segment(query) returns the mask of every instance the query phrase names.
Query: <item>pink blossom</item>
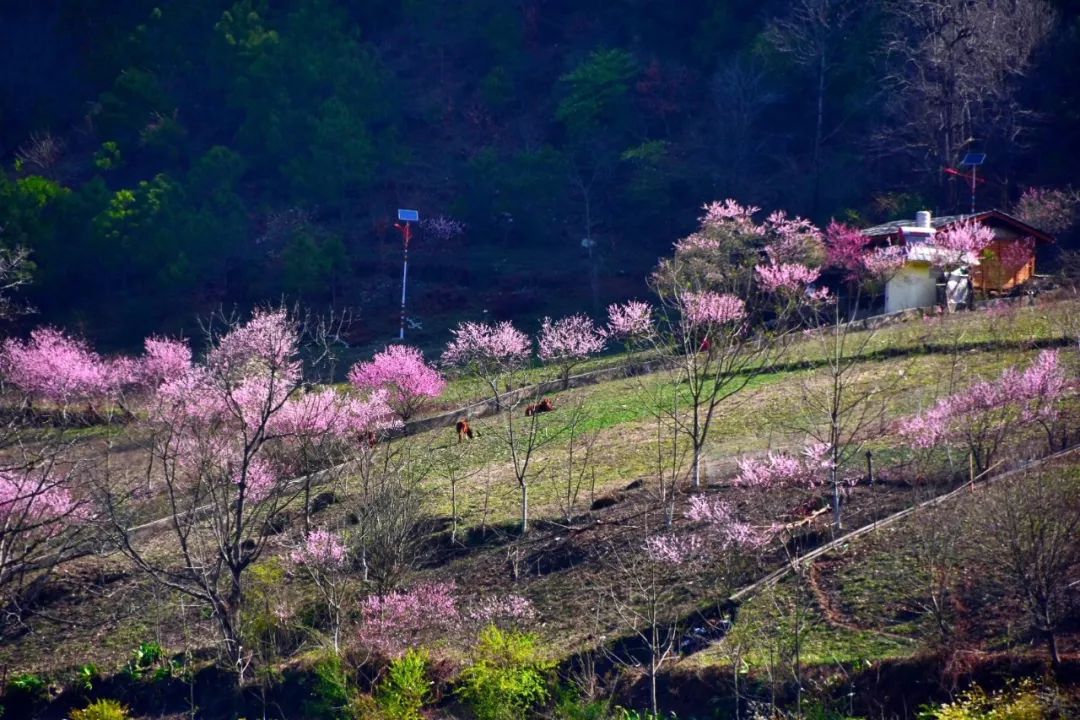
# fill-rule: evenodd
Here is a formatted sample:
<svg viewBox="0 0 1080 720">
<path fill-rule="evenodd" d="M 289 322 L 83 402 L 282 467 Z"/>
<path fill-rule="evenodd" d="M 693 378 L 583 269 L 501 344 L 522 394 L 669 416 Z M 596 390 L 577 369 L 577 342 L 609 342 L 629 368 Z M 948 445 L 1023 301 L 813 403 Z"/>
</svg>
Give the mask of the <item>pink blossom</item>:
<svg viewBox="0 0 1080 720">
<path fill-rule="evenodd" d="M 480 624 L 486 624 L 517 620 L 530 620 L 536 617 L 536 611 L 532 603 L 525 597 L 513 594 L 505 595 L 492 595 L 482 598 L 471 607 L 467 614 L 470 619 Z"/>
<path fill-rule="evenodd" d="M 374 595 L 367 597 L 360 605 L 362 617 L 359 631 L 361 642 L 369 648 L 394 656 L 401 654 L 426 631 L 453 627 L 460 617 L 455 597 L 453 583 L 425 583 L 406 591 L 394 591 L 382 597 Z"/>
<path fill-rule="evenodd" d="M 443 391 L 447 383 L 439 372 L 425 362 L 421 351 L 417 348 L 401 345 L 392 345 L 375 355 L 371 362 L 355 364 L 348 374 L 348 381 L 359 389 L 384 389 L 388 391 L 390 404 L 402 420 L 407 420 L 421 409 L 426 399 L 438 397 Z"/>
<path fill-rule="evenodd" d="M 808 285 L 816 281 L 820 274 L 819 270 L 810 268 L 804 265 L 796 263 L 782 263 L 778 264 L 760 265 L 755 268 L 759 281 L 768 292 L 788 291 L 799 292 Z"/>
<path fill-rule="evenodd" d="M 815 454 L 829 450 L 816 444 L 805 450 L 803 459 L 784 453 L 770 452 L 762 461 L 747 457 L 738 461 L 740 471 L 736 479 L 736 484 L 753 487 L 790 486 L 812 486 L 822 482 L 822 461 Z"/>
<path fill-rule="evenodd" d="M 274 375 L 288 382 L 296 379 L 300 373 L 299 352 L 299 337 L 296 329 L 284 310 L 260 310 L 254 312 L 250 320 L 232 329 L 221 338 L 207 356 L 207 366 L 216 372 L 231 376 L 258 374 Z"/>
<path fill-rule="evenodd" d="M 20 533 L 40 538 L 54 535 L 63 529 L 62 520 L 67 517 L 80 518 L 86 515 L 67 489 L 37 472 L 24 473 L 0 472 L 0 545 L 7 541 L 4 536 Z"/>
<path fill-rule="evenodd" d="M 504 321 L 493 325 L 473 322 L 463 322 L 452 330 L 453 338 L 442 355 L 442 361 L 445 365 L 464 366 L 471 365 L 488 369 L 516 367 L 526 362 L 531 351 L 531 343 L 528 336 L 513 327 L 511 323 Z"/>
<path fill-rule="evenodd" d="M 763 225 L 764 233 L 768 239 L 765 249 L 771 265 L 793 264 L 798 265 L 805 265 L 810 262 L 819 262 L 822 252 L 822 232 L 808 220 L 798 217 L 788 217 L 784 211 L 777 210 L 770 214 Z"/>
<path fill-rule="evenodd" d="M 310 532 L 301 546 L 293 550 L 289 555 L 289 559 L 293 564 L 314 566 L 326 569 L 342 569 L 348 561 L 348 555 L 346 545 L 339 535 L 328 530 L 318 529 Z"/>
<path fill-rule="evenodd" d="M 1027 237 L 1012 241 L 1002 243 L 998 260 L 1004 270 L 1011 275 L 1028 263 L 1034 255 L 1035 249 L 1035 239 Z"/>
<path fill-rule="evenodd" d="M 292 396 L 284 404 L 268 421 L 268 429 L 273 435 L 312 440 L 324 437 L 344 440 L 366 438 L 371 432 L 378 433 L 401 425 L 389 403 L 386 390 L 376 390 L 365 399 L 341 393 L 330 387 Z"/>
<path fill-rule="evenodd" d="M 892 278 L 905 264 L 908 258 L 908 248 L 898 245 L 889 245 L 872 249 L 863 256 L 862 260 L 866 273 L 872 277 L 887 280 Z"/>
<path fill-rule="evenodd" d="M 603 350 L 605 343 L 602 333 L 598 330 L 592 320 L 583 314 L 575 314 L 553 322 L 548 316 L 543 319 L 538 342 L 540 359 L 546 363 L 569 363 L 581 361 Z"/>
<path fill-rule="evenodd" d="M 967 265 L 978 265 L 984 251 L 989 248 L 994 239 L 994 230 L 972 218 L 958 223 L 945 230 L 936 232 L 927 245 L 935 251 L 939 263 L 946 266 Z"/>
<path fill-rule="evenodd" d="M 846 271 L 847 279 L 853 281 L 859 279 L 866 269 L 864 262 L 871 239 L 856 228 L 833 220 L 828 226 L 825 233 L 826 255 L 826 262 L 829 266 L 838 268 Z"/>
<path fill-rule="evenodd" d="M 682 565 L 700 556 L 703 551 L 703 544 L 700 538 L 695 535 L 660 535 L 647 538 L 643 547 L 648 557 L 655 562 L 672 565 Z"/>
<path fill-rule="evenodd" d="M 239 487 L 243 482 L 245 489 L 245 496 L 249 501 L 259 502 L 268 498 L 275 490 L 279 481 L 279 476 L 269 461 L 262 456 L 259 455 L 249 459 L 245 474 L 242 464 L 238 463 L 232 475 L 232 482 Z"/>
<path fill-rule="evenodd" d="M 678 240 L 674 245 L 676 255 L 683 255 L 696 252 L 712 252 L 717 250 L 722 246 L 718 239 L 710 237 L 706 234 L 698 232 Z"/>
<path fill-rule="evenodd" d="M 143 382 L 149 386 L 155 388 L 167 381 L 177 379 L 189 371 L 192 365 L 192 353 L 190 348 L 184 341 L 155 337 L 148 337 L 144 342 L 145 351 L 141 363 L 141 373 Z"/>
<path fill-rule="evenodd" d="M 722 549 L 735 547 L 747 549 L 757 549 L 767 544 L 771 537 L 771 533 L 763 531 L 737 519 L 736 513 L 730 503 L 717 499 L 698 495 L 691 498 L 691 507 L 687 514 L 688 519 L 705 524 L 711 531 L 707 537 L 710 542 Z"/>
<path fill-rule="evenodd" d="M 1054 234 L 1063 233 L 1073 226 L 1077 218 L 1077 212 L 1080 207 L 1080 192 L 1071 189 L 1067 190 L 1029 187 L 1022 195 L 1015 208 L 1016 215 L 1026 223 L 1047 233 Z"/>
<path fill-rule="evenodd" d="M 613 304 L 608 307 L 608 322 L 606 331 L 609 336 L 621 339 L 635 339 L 647 336 L 653 331 L 652 318 L 652 309 L 650 305 L 644 302 L 634 300 L 621 304 Z"/>
<path fill-rule="evenodd" d="M 1067 377 L 1059 362 L 1057 351 L 1048 350 L 1041 353 L 1023 373 L 1011 367 L 994 380 L 977 382 L 961 392 L 941 399 L 932 407 L 920 414 L 899 422 L 899 431 L 914 447 L 928 449 L 959 437 L 970 420 L 1003 409 L 1014 408 L 1020 422 L 1055 419 L 1060 411 L 1060 400 L 1067 388 Z"/>
<path fill-rule="evenodd" d="M 685 292 L 681 298 L 682 314 L 687 323 L 692 327 L 701 327 L 739 322 L 746 317 L 746 308 L 745 303 L 742 299 L 730 294 L 722 294 L 711 291 L 697 292 Z"/>
<path fill-rule="evenodd" d="M 11 338 L 4 341 L 0 362 L 5 379 L 30 397 L 65 405 L 81 400 L 104 398 L 113 393 L 120 375 L 82 341 L 69 337 L 59 330 L 47 327 L 33 330 L 27 343 Z"/>
<path fill-rule="evenodd" d="M 760 207 L 740 205 L 737 201 L 729 198 L 721 202 L 715 202 L 704 204 L 705 215 L 700 218 L 703 228 L 719 228 L 731 226 L 741 231 L 760 235 L 762 229 L 753 221 L 753 215 L 760 211 Z"/>
</svg>

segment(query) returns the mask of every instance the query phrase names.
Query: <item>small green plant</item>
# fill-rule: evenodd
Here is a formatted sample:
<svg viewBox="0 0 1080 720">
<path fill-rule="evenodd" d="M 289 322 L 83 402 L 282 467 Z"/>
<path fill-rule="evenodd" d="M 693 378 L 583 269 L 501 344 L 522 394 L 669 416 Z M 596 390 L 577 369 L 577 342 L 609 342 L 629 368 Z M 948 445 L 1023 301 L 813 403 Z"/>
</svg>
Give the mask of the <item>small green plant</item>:
<svg viewBox="0 0 1080 720">
<path fill-rule="evenodd" d="M 85 693 L 91 692 L 95 683 L 100 677 L 100 673 L 98 667 L 92 663 L 87 663 L 77 668 L 75 679 L 75 685 L 77 689 Z"/>
<path fill-rule="evenodd" d="M 579 691 L 574 687 L 561 686 L 557 692 L 554 713 L 554 717 L 560 720 L 609 720 L 612 716 L 612 704 L 610 700 L 600 699 L 589 700 L 582 697 Z"/>
<path fill-rule="evenodd" d="M 478 720 L 514 720 L 526 716 L 531 708 L 547 699 L 549 693 L 547 678 L 555 664 L 542 656 L 535 636 L 511 630 L 505 632 L 494 625 L 482 631 L 474 652 L 474 660 L 463 672 L 457 694 L 471 707 Z"/>
<path fill-rule="evenodd" d="M 919 720 L 1043 720 L 1049 716 L 1034 681 L 1024 680 L 1018 684 L 988 694 L 984 690 L 977 686 L 961 694 L 955 701 L 935 707 L 923 707 L 918 716 Z"/>
<path fill-rule="evenodd" d="M 350 720 L 355 716 L 351 709 L 357 694 L 350 680 L 345 664 L 339 656 L 330 654 L 319 659 L 312 668 L 309 697 L 304 703 L 304 717 L 322 720 Z"/>
<path fill-rule="evenodd" d="M 130 660 L 124 669 L 125 673 L 135 679 L 142 679 L 149 671 L 153 670 L 152 679 L 156 681 L 170 676 L 172 671 L 171 663 L 165 661 L 165 652 L 159 643 L 152 641 L 141 643 L 133 652 Z"/>
<path fill-rule="evenodd" d="M 128 708 L 116 700 L 108 699 L 100 699 L 91 703 L 84 709 L 71 711 L 71 720 L 128 720 L 129 716 Z"/>
<path fill-rule="evenodd" d="M 429 656 L 425 650 L 409 649 L 404 656 L 398 658 L 391 663 L 387 675 L 379 685 L 377 693 L 377 701 L 389 720 L 421 720 L 422 716 L 420 711 L 429 698 L 432 684 L 427 675 Z"/>
<path fill-rule="evenodd" d="M 46 682 L 37 675 L 29 673 L 14 676 L 7 684 L 6 695 L 32 702 L 45 699 L 48 694 L 48 687 Z"/>
</svg>

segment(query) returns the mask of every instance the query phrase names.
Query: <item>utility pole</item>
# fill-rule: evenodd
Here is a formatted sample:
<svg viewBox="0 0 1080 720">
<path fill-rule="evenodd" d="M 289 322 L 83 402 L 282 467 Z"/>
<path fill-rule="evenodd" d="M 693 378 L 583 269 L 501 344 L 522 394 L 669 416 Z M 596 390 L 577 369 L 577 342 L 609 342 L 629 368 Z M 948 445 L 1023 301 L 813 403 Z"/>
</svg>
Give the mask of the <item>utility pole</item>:
<svg viewBox="0 0 1080 720">
<path fill-rule="evenodd" d="M 412 234 L 411 223 L 419 220 L 419 214 L 417 210 L 405 209 L 398 209 L 398 221 L 394 226 L 401 231 L 403 240 L 403 272 L 399 332 L 399 340 L 404 340 L 407 280 L 408 249 Z"/>
</svg>

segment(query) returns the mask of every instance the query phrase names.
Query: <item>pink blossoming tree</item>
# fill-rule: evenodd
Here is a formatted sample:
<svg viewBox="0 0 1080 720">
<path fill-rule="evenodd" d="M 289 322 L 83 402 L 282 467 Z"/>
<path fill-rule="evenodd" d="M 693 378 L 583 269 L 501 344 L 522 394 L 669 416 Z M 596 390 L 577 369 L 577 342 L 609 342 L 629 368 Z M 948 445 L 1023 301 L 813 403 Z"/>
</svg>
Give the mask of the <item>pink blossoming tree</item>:
<svg viewBox="0 0 1080 720">
<path fill-rule="evenodd" d="M 545 363 L 556 366 L 564 388 L 568 388 L 570 374 L 574 367 L 603 350 L 606 344 L 604 336 L 591 319 L 582 314 L 574 314 L 555 321 L 548 317 L 543 318 L 540 334 L 537 340 L 539 358 Z"/>
<path fill-rule="evenodd" d="M 377 409 L 388 410 L 385 399 L 337 398 L 324 392 L 305 393 L 299 347 L 305 329 L 283 310 L 257 310 L 247 322 L 230 322 L 209 334 L 210 348 L 203 361 L 163 384 L 155 391 L 150 421 L 154 433 L 153 462 L 149 464 L 148 481 L 160 476 L 169 499 L 169 526 L 177 556 L 164 565 L 159 552 L 150 553 L 142 538 L 129 533 L 132 497 L 123 495 L 123 485 L 113 484 L 102 489 L 102 500 L 124 550 L 154 580 L 205 605 L 218 626 L 229 662 L 241 678 L 250 658 L 245 654 L 242 616 L 246 571 L 261 555 L 283 508 L 303 493 L 307 483 L 292 483 L 287 480 L 299 463 L 302 448 L 316 447 L 324 441 L 363 447 L 385 417 L 378 417 Z"/>
<path fill-rule="evenodd" d="M 54 543 L 88 517 L 88 506 L 75 498 L 70 489 L 71 480 L 70 476 L 54 472 L 49 461 L 32 466 L 0 470 L 0 600 L 8 600 L 7 589 L 21 580 L 29 562 L 49 543 Z"/>
<path fill-rule="evenodd" d="M 506 322 L 495 325 L 465 322 L 452 331 L 454 336 L 442 355 L 444 364 L 457 365 L 481 380 L 490 388 L 494 407 L 499 413 L 496 427 L 497 439 L 508 451 L 515 480 L 518 486 L 520 502 L 520 524 L 522 535 L 529 529 L 529 485 L 535 474 L 534 458 L 538 449 L 553 439 L 554 434 L 545 432 L 540 413 L 531 414 L 521 421 L 517 416 L 517 408 L 526 401 L 537 402 L 539 398 L 539 385 L 534 393 L 528 394 L 522 389 L 512 392 L 517 374 L 526 367 L 531 351 L 531 343 L 528 337 Z M 500 385 L 505 386 L 505 393 L 500 390 Z"/>
<path fill-rule="evenodd" d="M 532 347 L 528 336 L 515 328 L 511 323 L 505 321 L 494 324 L 467 322 L 461 323 L 451 331 L 453 337 L 442 354 L 442 364 L 462 368 L 488 384 L 497 406 L 501 405 L 500 384 L 509 381 L 513 373 L 527 364 L 531 353 Z"/>
<path fill-rule="evenodd" d="M 339 534 L 326 529 L 318 529 L 310 532 L 302 540 L 288 555 L 289 562 L 298 570 L 305 573 L 315 585 L 326 604 L 330 622 L 332 643 L 335 653 L 340 652 L 340 640 L 344 603 L 347 598 L 347 575 L 349 560 L 347 545 Z"/>
<path fill-rule="evenodd" d="M 389 394 L 389 401 L 400 419 L 406 422 L 423 409 L 426 402 L 439 396 L 445 388 L 447 382 L 436 369 L 425 362 L 422 352 L 417 348 L 400 345 L 392 345 L 376 355 L 370 362 L 356 364 L 348 373 L 349 383 L 362 390 L 385 389 Z"/>
<path fill-rule="evenodd" d="M 718 409 L 774 360 L 780 348 L 779 339 L 792 330 L 793 310 L 810 299 L 803 291 L 817 275 L 816 267 L 824 257 L 821 232 L 806 220 L 775 212 L 759 223 L 754 217 L 758 209 L 729 200 L 706 205 L 699 229 L 688 238 L 676 242 L 673 255 L 660 261 L 650 281 L 661 302 L 652 343 L 655 350 L 670 356 L 685 400 L 665 404 L 677 434 L 687 437 L 693 454 L 690 474 L 694 487 L 700 485 L 704 447 Z"/>
<path fill-rule="evenodd" d="M 617 339 L 630 348 L 645 342 L 654 332 L 653 315 L 653 309 L 648 303 L 633 300 L 622 304 L 613 304 L 608 307 L 608 322 L 604 331 L 609 338 Z"/>
<path fill-rule="evenodd" d="M 900 433 L 916 448 L 929 449 L 945 444 L 959 444 L 969 451 L 976 472 L 980 475 L 990 470 L 998 453 L 1009 439 L 1021 428 L 1034 425 L 1042 427 L 1046 432 L 1051 449 L 1055 449 L 1060 430 L 1056 425 L 1060 412 L 1060 401 L 1068 388 L 1067 376 L 1056 351 L 1042 351 L 1026 371 L 1008 368 L 997 379 L 978 382 L 960 392 L 941 399 L 926 411 L 899 422 Z"/>
</svg>

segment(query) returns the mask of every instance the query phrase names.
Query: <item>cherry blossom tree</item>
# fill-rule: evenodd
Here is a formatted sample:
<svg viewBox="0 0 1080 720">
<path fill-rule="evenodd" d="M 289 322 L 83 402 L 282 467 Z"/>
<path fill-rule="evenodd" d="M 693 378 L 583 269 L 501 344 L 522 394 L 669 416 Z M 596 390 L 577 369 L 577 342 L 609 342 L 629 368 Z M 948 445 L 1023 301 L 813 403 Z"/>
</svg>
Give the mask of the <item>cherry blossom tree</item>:
<svg viewBox="0 0 1080 720">
<path fill-rule="evenodd" d="M 126 373 L 116 372 L 122 368 L 112 367 L 83 341 L 73 338 L 54 328 L 46 327 L 33 330 L 27 342 L 12 338 L 5 339 L 0 357 L 0 366 L 6 381 L 21 391 L 29 402 L 45 402 L 57 405 L 65 415 L 70 405 L 77 402 L 90 402 L 107 397 L 115 391 L 117 385 L 125 380 Z"/>
<path fill-rule="evenodd" d="M 965 265 L 979 265 L 984 253 L 994 241 L 994 230 L 972 218 L 959 222 L 933 235 L 928 245 L 934 252 L 933 260 L 947 269 Z"/>
<path fill-rule="evenodd" d="M 685 411 L 680 413 L 673 402 L 671 416 L 677 433 L 688 438 L 692 451 L 691 479 L 695 488 L 701 484 L 703 450 L 718 409 L 774 361 L 781 346 L 780 340 L 792 330 L 793 309 L 811 299 L 804 290 L 817 276 L 816 266 L 825 258 L 820 231 L 807 221 L 776 211 L 759 223 L 754 216 L 760 209 L 730 200 L 706 204 L 698 231 L 676 242 L 673 256 L 662 260 L 652 275 L 651 284 L 662 302 L 653 347 L 671 358 L 681 392 L 686 394 Z"/>
<path fill-rule="evenodd" d="M 339 397 L 330 390 L 306 393 L 299 353 L 304 329 L 283 310 L 257 310 L 247 322 L 229 322 L 219 329 L 209 327 L 209 346 L 204 361 L 161 385 L 155 392 L 149 422 L 154 435 L 148 474 L 159 475 L 164 480 L 173 546 L 178 553 L 166 562 L 128 528 L 139 504 L 121 478 L 106 478 L 98 491 L 124 552 L 154 580 L 205 605 L 224 640 L 225 653 L 240 682 L 252 656 L 245 650 L 243 614 L 246 570 L 261 557 L 272 527 L 286 506 L 304 492 L 304 484 L 288 481 L 301 455 L 300 448 L 323 439 L 359 447 L 367 446 L 369 434 L 391 419 L 378 414 L 389 410 L 384 398 Z"/>
<path fill-rule="evenodd" d="M 59 472 L 55 466 L 55 456 L 45 456 L 18 467 L 11 467 L 0 470 L 0 597 L 6 602 L 10 600 L 7 590 L 14 585 L 20 585 L 29 562 L 48 546 L 60 553 L 76 527 L 89 517 L 89 507 L 72 493 L 72 473 Z"/>
<path fill-rule="evenodd" d="M 330 622 L 332 642 L 335 654 L 340 652 L 340 638 L 344 604 L 347 598 L 347 575 L 349 560 L 348 549 L 346 544 L 339 534 L 326 529 L 318 529 L 310 532 L 302 540 L 288 555 L 289 562 L 297 569 L 307 574 L 325 601 Z"/>
<path fill-rule="evenodd" d="M 454 583 L 422 583 L 408 590 L 396 591 L 382 595 L 374 594 L 369 596 L 360 603 L 361 619 L 359 634 L 361 645 L 389 657 L 398 657 L 422 639 L 435 633 L 448 631 L 456 626 L 461 616 Z"/>
<path fill-rule="evenodd" d="M 437 370 L 425 362 L 421 351 L 417 348 L 400 345 L 392 345 L 376 355 L 371 361 L 354 365 L 348 375 L 349 382 L 355 387 L 368 390 L 382 388 L 389 392 L 389 401 L 402 421 L 407 421 L 421 411 L 428 400 L 439 396 L 445 388 L 447 382 Z"/>
<path fill-rule="evenodd" d="M 559 376 L 562 381 L 564 389 L 568 387 L 570 374 L 573 368 L 590 357 L 602 351 L 605 346 L 604 336 L 591 319 L 582 314 L 576 314 L 554 321 L 548 317 L 544 317 L 538 339 L 539 357 L 545 363 L 555 365 L 559 370 Z"/>
<path fill-rule="evenodd" d="M 1071 188 L 1061 189 L 1028 187 L 1017 202 L 1013 212 L 1026 223 L 1049 234 L 1059 234 L 1067 232 L 1075 225 L 1080 207 L 1080 192 Z"/>
<path fill-rule="evenodd" d="M 1008 368 L 997 379 L 978 382 L 959 392 L 941 399 L 928 410 L 899 422 L 899 432 L 917 449 L 931 449 L 943 444 L 959 444 L 966 447 L 971 456 L 975 472 L 980 475 L 993 468 L 996 455 L 1010 437 L 1021 427 L 1036 425 L 1044 428 L 1051 443 L 1057 436 L 1055 425 L 1060 415 L 1060 401 L 1068 387 L 1068 380 L 1056 350 L 1043 351 L 1025 371 Z"/>
<path fill-rule="evenodd" d="M 535 413 L 519 421 L 516 410 L 525 400 L 539 401 L 539 385 L 534 394 L 527 394 L 523 391 L 509 392 L 516 384 L 515 377 L 527 364 L 531 350 L 530 339 L 506 321 L 495 325 L 468 322 L 460 324 L 453 332 L 454 337 L 443 353 L 443 363 L 462 367 L 490 387 L 495 408 L 499 411 L 496 428 L 497 438 L 505 447 L 510 457 L 512 470 L 519 490 L 521 529 L 522 535 L 529 530 L 529 486 L 536 473 L 534 461 L 538 450 L 555 437 L 555 433 L 549 432 L 543 414 Z M 500 392 L 500 385 L 505 385 L 506 393 Z"/>
<path fill-rule="evenodd" d="M 454 335 L 442 355 L 442 364 L 462 368 L 488 384 L 497 407 L 501 407 L 500 383 L 509 382 L 513 373 L 527 364 L 531 351 L 531 343 L 527 335 L 513 327 L 511 323 L 505 321 L 494 324 L 463 322 L 450 332 Z"/>
<path fill-rule="evenodd" d="M 653 309 L 648 303 L 634 300 L 621 304 L 613 304 L 608 307 L 608 322 L 604 331 L 608 337 L 618 339 L 629 347 L 644 341 L 653 333 Z"/>
</svg>

